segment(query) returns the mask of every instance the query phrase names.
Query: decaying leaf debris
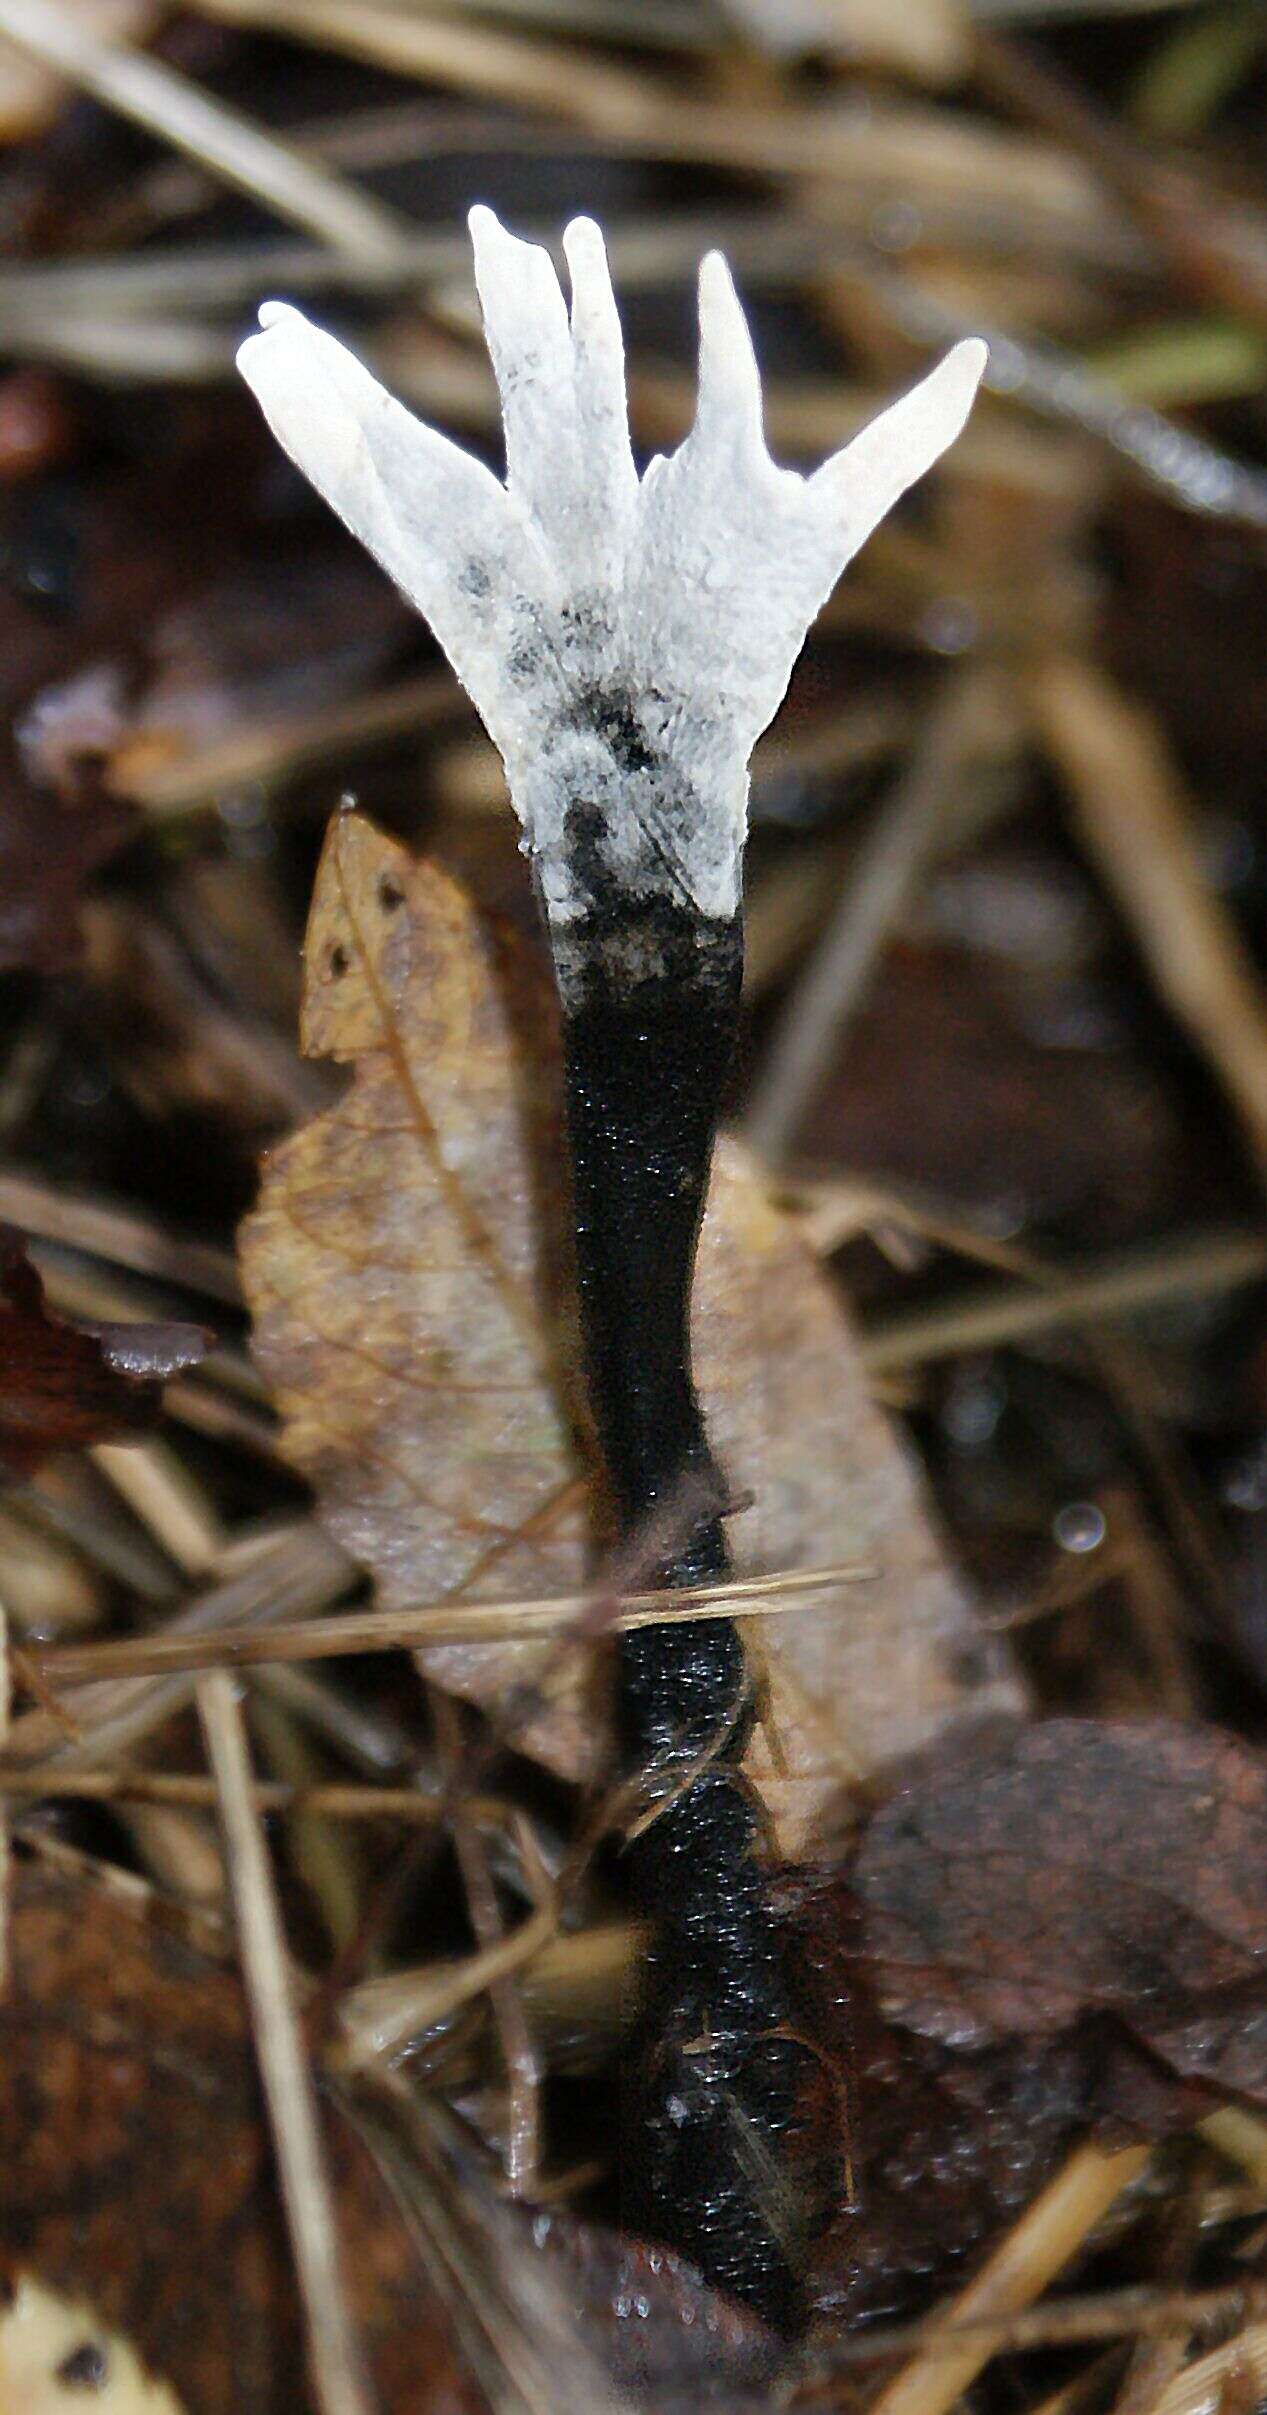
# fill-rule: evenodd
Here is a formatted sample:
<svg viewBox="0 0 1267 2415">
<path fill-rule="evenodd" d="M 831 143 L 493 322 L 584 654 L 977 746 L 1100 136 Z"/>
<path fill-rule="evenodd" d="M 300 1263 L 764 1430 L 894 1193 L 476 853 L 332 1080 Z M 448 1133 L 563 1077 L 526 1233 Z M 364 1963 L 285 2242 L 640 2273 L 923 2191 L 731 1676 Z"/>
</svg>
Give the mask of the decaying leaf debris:
<svg viewBox="0 0 1267 2415">
<path fill-rule="evenodd" d="M 337 2242 L 382 2407 L 594 2412 L 629 2384 L 657 2414 L 804 2408 L 889 2415 L 1241 2415 L 1267 2380 L 1260 1896 L 1267 1564 L 1262 1175 L 1264 597 L 1263 11 L 1070 0 L 849 0 L 500 0 L 416 10 L 275 0 L 1 0 L 0 134 L 0 1216 L 25 1242 L 0 1320 L 0 1589 L 14 1698 L 3 1780 L 13 1984 L 0 2000 L 0 2369 L 36 2410 L 246 2403 L 349 2415 L 308 2350 L 227 1933 L 223 1854 L 193 1694 L 229 1623 L 295 1648 L 235 1676 L 311 2067 L 395 2091 L 370 2149 L 335 2147 Z M 707 1245 L 711 1421 L 736 1492 L 743 1568 L 874 1570 L 745 1616 L 779 1702 L 751 1749 L 785 1844 L 816 1837 L 822 1858 L 783 1865 L 778 1895 L 817 2085 L 800 2142 L 823 2176 L 829 2219 L 804 2249 L 814 2333 L 793 2358 L 611 2218 L 617 2039 L 647 1965 L 620 1868 L 564 1771 L 603 1768 L 607 1604 L 580 1606 L 604 1537 L 573 1397 L 567 1276 L 538 1246 L 559 1229 L 550 1058 L 531 967 L 482 901 L 527 895 L 497 762 L 406 606 L 286 472 L 230 364 L 265 290 L 288 294 L 438 428 L 495 459 L 494 390 L 476 340 L 463 214 L 474 200 L 547 240 L 578 210 L 603 220 L 626 313 L 635 458 L 678 443 L 695 404 L 688 280 L 718 244 L 751 308 L 773 457 L 806 468 L 964 333 L 990 331 L 998 374 L 959 449 L 876 538 L 820 625 L 754 770 L 745 1027 L 731 1130 L 777 1137 L 773 1167 L 725 1153 Z M 454 949 L 492 984 L 470 1068 L 410 991 L 472 1195 L 531 1298 L 522 1320 L 472 1282 L 471 1235 L 428 1194 L 373 1031 L 334 1064 L 336 982 L 309 968 L 315 1058 L 297 1059 L 298 951 L 321 835 L 345 786 L 403 843 L 402 915 L 439 961 L 443 895 L 418 858 L 462 866 Z M 489 1748 L 521 1652 L 429 1658 L 458 1707 L 458 1764 L 437 1753 L 436 1703 L 387 1634 L 343 1623 L 404 1601 L 461 1605 L 463 1582 L 504 1603 L 565 1595 L 531 1764 Z M 231 1252 L 263 1146 L 284 1141 L 249 1251 L 274 1235 L 276 1400 L 251 1359 Z M 348 1267 L 318 1175 L 381 1236 L 393 1214 L 379 1146 L 434 1258 Z M 167 1640 L 199 1665 L 74 1679 L 67 1646 L 135 1653 Z M 215 1328 L 217 1346 L 167 1383 L 150 1348 L 174 1327 Z M 278 1208 L 288 1171 L 326 1202 L 302 1247 Z M 449 1348 L 427 1406 L 405 1379 L 414 1344 Z M 443 2324 L 416 2263 L 420 2222 L 452 2287 Z M 966 767 L 954 742 L 986 697 L 990 729 Z M 762 1125 L 771 1067 L 807 1069 Z M 137 1865 L 186 1909 L 133 1900 Z M 1035 1724 L 976 1725 L 1024 1694 Z M 100 98 L 115 72 L 143 122 Z"/>
<path fill-rule="evenodd" d="M 159 1412 L 162 1382 L 198 1362 L 207 1347 L 208 1335 L 190 1324 L 106 1324 L 84 1331 L 49 1313 L 39 1273 L 28 1258 L 20 1236 L 0 1226 L 0 1460 L 21 1474 L 34 1470 L 49 1453 L 115 1437 L 154 1421 Z"/>
<path fill-rule="evenodd" d="M 241 1246 L 256 1358 L 280 1401 L 288 1457 L 309 1478 L 337 1538 L 372 1569 L 389 1606 L 454 1595 L 509 1600 L 577 1590 L 604 1529 L 575 1391 L 576 1352 L 567 1274 L 554 1003 L 545 970 L 510 926 L 487 922 L 450 879 L 353 815 L 344 813 L 330 827 L 305 944 L 304 1049 L 353 1065 L 344 1099 L 274 1152 Z M 786 1853 L 798 1854 L 877 1765 L 915 1749 L 955 1722 L 1015 1703 L 1015 1684 L 939 1550 L 898 1437 L 869 1402 L 838 1301 L 737 1147 L 723 1148 L 701 1239 L 695 1313 L 696 1366 L 710 1429 L 740 1509 L 729 1524 L 739 1573 L 845 1564 L 856 1574 L 757 1623 L 755 1640 L 769 1696 L 751 1762 Z M 563 1776 L 593 1778 L 611 1766 L 600 1683 L 584 1661 L 554 1670 L 550 1703 L 516 1739 Z M 500 1706 L 540 1668 L 542 1647 L 444 1647 L 421 1656 L 430 1676 L 486 1706 Z"/>
<path fill-rule="evenodd" d="M 46 2340 L 57 2352 L 46 2415 L 61 2409 L 52 2385 L 116 2391 L 120 2415 L 281 2414 L 308 2407 L 302 2331 L 252 2062 L 250 2024 L 241 1988 L 222 1947 L 132 1882 L 36 1864 L 20 1871 L 15 1890 L 13 1975 L 0 2011 L 0 2129 L 9 2163 L 0 2221 L 0 2385 L 15 2384 Z M 462 2319 L 452 2320 L 453 2276 L 437 2258 L 433 2200 L 442 2159 L 418 2155 L 397 2107 L 336 2088 L 326 2096 L 324 2121 L 349 2272 L 350 2302 L 380 2406 L 408 2415 L 480 2415 L 512 2401 L 501 2394 L 560 2354 L 559 2321 L 577 2325 L 554 2401 L 568 2415 L 615 2415 L 608 2387 L 649 2386 L 666 2409 L 714 2400 L 747 2409 L 772 2370 L 772 2344 L 754 2322 L 704 2290 L 669 2257 L 646 2258 L 564 2216 L 537 2226 L 497 2205 L 470 2169 L 464 2183 L 474 2205 L 460 2253 L 490 2291 L 501 2266 L 503 2327 L 480 2352 Z M 633 2331 L 620 2310 L 636 2294 L 641 2310 Z"/>
</svg>

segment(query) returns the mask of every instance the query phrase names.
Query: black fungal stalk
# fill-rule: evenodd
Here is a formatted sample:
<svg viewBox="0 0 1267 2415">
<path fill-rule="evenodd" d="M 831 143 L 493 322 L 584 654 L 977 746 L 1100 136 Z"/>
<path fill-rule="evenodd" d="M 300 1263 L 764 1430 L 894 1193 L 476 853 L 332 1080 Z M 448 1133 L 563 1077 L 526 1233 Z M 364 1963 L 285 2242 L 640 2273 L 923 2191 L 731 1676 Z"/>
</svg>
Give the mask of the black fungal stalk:
<svg viewBox="0 0 1267 2415">
<path fill-rule="evenodd" d="M 786 2034 L 787 2002 L 759 1855 L 758 1813 L 739 1770 L 753 1718 L 751 1679 L 735 1623 L 705 1620 L 630 1631 L 619 1645 L 620 1723 L 628 1769 L 645 1779 L 648 1809 L 627 1852 L 636 1896 L 653 1925 L 651 1982 L 644 2022 L 624 2091 L 621 2192 L 629 2225 L 667 2241 L 782 2328 L 794 2317 L 794 2242 L 782 2153 L 803 2052 Z M 731 1568 L 723 1530 L 725 1485 L 711 1458 L 689 1366 L 689 1307 L 695 1252 L 722 1089 L 734 1046 L 742 968 L 742 921 L 707 919 L 686 906 L 612 898 L 568 931 L 562 974 L 568 1124 L 573 1165 L 580 1292 L 592 1406 L 624 1534 L 635 1536 L 678 1498 L 704 1503 L 689 1539 L 660 1573 L 666 1584 L 688 1586 L 723 1578 Z"/>
</svg>

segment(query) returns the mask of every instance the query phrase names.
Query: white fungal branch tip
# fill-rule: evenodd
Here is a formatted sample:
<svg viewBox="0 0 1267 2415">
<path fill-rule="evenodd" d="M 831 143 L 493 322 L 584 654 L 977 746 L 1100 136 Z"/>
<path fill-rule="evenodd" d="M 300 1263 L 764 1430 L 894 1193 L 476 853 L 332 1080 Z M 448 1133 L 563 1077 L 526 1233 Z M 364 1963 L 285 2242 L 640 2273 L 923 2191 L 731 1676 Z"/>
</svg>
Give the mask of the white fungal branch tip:
<svg viewBox="0 0 1267 2415">
<path fill-rule="evenodd" d="M 477 286 L 505 424 L 506 483 L 391 397 L 349 351 L 286 304 L 267 302 L 237 361 L 283 447 L 431 625 L 499 749 L 552 922 L 573 922 L 612 895 L 673 898 L 710 917 L 737 911 L 751 748 L 779 705 L 807 630 L 846 565 L 881 519 L 962 430 L 986 362 L 983 342 L 960 342 L 928 376 L 809 478 L 775 466 L 764 445 L 760 376 L 746 320 L 723 257 L 711 252 L 699 268 L 699 401 L 692 431 L 672 457 L 656 457 L 639 480 L 630 446 L 622 334 L 601 232 L 591 219 L 575 219 L 562 239 L 572 291 L 569 311 L 548 252 L 511 236 L 487 207 L 470 212 Z"/>
</svg>

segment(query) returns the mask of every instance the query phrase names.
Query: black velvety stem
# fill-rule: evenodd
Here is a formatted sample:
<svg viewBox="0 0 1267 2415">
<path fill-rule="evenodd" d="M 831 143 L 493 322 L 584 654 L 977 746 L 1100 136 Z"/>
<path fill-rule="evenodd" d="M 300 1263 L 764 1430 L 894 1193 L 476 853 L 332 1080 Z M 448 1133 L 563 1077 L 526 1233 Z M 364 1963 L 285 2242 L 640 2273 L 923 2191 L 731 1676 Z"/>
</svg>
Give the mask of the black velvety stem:
<svg viewBox="0 0 1267 2415">
<path fill-rule="evenodd" d="M 758 1854 L 758 1813 L 738 1773 L 753 1717 L 744 1648 L 733 1622 L 705 1621 L 631 1631 L 620 1640 L 621 1723 L 628 1770 L 649 1775 L 660 1806 L 628 1850 L 634 1889 L 653 1926 L 651 1983 L 643 2028 L 623 2090 L 622 2201 L 628 2225 L 672 2245 L 780 2327 L 795 2313 L 786 2177 L 780 2167 L 801 2051 L 789 2038 L 782 1972 Z M 696 1524 L 660 1577 L 673 1586 L 721 1578 L 730 1569 L 721 1516 L 725 1488 L 712 1462 L 690 1373 L 688 1320 L 694 1257 L 720 1098 L 735 1039 L 742 968 L 741 922 L 704 919 L 681 905 L 619 901 L 554 935 L 562 1002 L 581 1305 L 592 1405 L 624 1534 L 636 1536 L 659 1508 L 697 1501 Z"/>
</svg>

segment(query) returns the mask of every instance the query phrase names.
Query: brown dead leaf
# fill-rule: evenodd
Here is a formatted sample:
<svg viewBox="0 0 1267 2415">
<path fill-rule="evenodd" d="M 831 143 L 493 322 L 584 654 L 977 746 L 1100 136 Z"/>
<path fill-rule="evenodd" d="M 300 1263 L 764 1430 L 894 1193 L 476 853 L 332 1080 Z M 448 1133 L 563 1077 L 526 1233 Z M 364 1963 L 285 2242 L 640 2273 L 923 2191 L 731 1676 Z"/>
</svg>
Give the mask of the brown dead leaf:
<svg viewBox="0 0 1267 2415">
<path fill-rule="evenodd" d="M 888 2019 L 961 2051 L 985 2048 L 1010 2037 L 1051 2038 L 1089 2016 L 1105 2016 L 1142 2042 L 1180 2077 L 1263 2097 L 1267 2092 L 1267 1760 L 1227 1733 L 1155 1719 L 1123 1723 L 1060 1719 L 1000 1733 L 971 1752 L 937 1754 L 875 1813 L 863 1837 L 851 1878 L 862 1913 L 862 1946 Z"/>
<path fill-rule="evenodd" d="M 923 2314 L 1007 2233 L 1087 2135 L 1161 2137 L 1190 2127 L 1210 2105 L 1207 2093 L 1175 2078 L 1111 2018 L 1092 2014 L 1048 2035 L 1014 2034 L 960 2047 L 917 2033 L 887 2016 L 877 1989 L 884 1978 L 866 1957 L 864 1924 L 845 1873 L 791 1875 L 782 1887 L 787 1955 L 798 1989 L 798 2024 L 813 2039 L 820 2059 L 820 2104 L 809 2109 L 808 2133 L 827 2169 L 827 2223 L 812 2245 L 806 2287 L 817 2313 L 834 2326 Z M 846 2161 L 854 2182 L 851 2198 L 833 2180 Z"/>
<path fill-rule="evenodd" d="M 100 1325 L 81 1329 L 49 1314 L 42 1281 L 18 1235 L 0 1226 L 0 1462 L 19 1473 L 30 1473 L 50 1453 L 118 1436 L 151 1422 L 161 1404 L 161 1383 L 202 1358 L 210 1338 L 200 1328 L 181 1323 Z"/>
<path fill-rule="evenodd" d="M 836 2324 L 925 2311 L 1038 2195 L 1077 2141 L 1099 2131 L 1159 2137 L 1188 2128 L 1211 2108 L 1211 2089 L 1267 2100 L 1267 1761 L 1226 1734 L 1154 1719 L 1131 1724 L 1056 1720 L 941 1744 L 869 1818 L 850 1857 L 838 1870 L 787 1876 L 781 1906 L 801 2028 L 815 2039 L 829 2087 L 813 2134 L 826 2143 L 846 2119 L 855 2201 L 836 2210 L 814 2248 L 809 2287 L 819 2313 Z"/>
<path fill-rule="evenodd" d="M 133 2415 L 309 2415 L 302 2321 L 257 2081 L 248 2009 L 235 1970 L 206 1950 L 185 1918 L 132 1880 L 27 1861 L 16 1872 L 12 1982 L 0 2002 L 0 2405 L 61 2408 L 57 2373 Z M 323 2121 L 350 2308 L 382 2415 L 484 2415 L 488 2402 L 527 2404 L 510 2382 L 532 2359 L 567 2356 L 556 2403 L 571 2410 L 608 2407 L 607 2381 L 664 2415 L 722 2405 L 733 2415 L 765 2405 L 780 2346 L 756 2319 L 710 2290 L 672 2256 L 558 2213 L 534 2217 L 485 2190 L 475 2169 L 453 2170 L 440 2270 L 464 2276 L 473 2323 L 451 2326 L 431 2280 L 439 2163 L 433 2146 L 421 2162 L 413 2118 L 392 2122 L 390 2097 L 326 2101 Z M 5 2395 L 34 2375 L 48 2397 Z M 477 2351 L 488 2394 L 467 2371 L 466 2348 Z"/>
<path fill-rule="evenodd" d="M 326 840 L 305 947 L 304 1049 L 354 1066 L 347 1095 L 273 1154 L 240 1244 L 257 1358 L 284 1412 L 286 1454 L 313 1482 L 323 1514 L 341 1541 L 373 1571 L 388 1606 L 462 1593 L 488 1600 L 570 1591 L 583 1583 L 599 1518 L 573 1378 L 577 1355 L 561 1238 L 567 1225 L 557 1107 L 554 991 L 541 961 L 451 883 L 354 814 L 341 816 Z M 695 1319 L 697 1370 L 713 1437 L 735 1493 L 754 1500 L 729 1526 L 741 1573 L 865 1562 L 873 1578 L 823 1591 L 746 1628 L 768 1671 L 770 1718 L 752 1758 L 788 1851 L 798 1851 L 843 1789 L 969 1714 L 1016 1703 L 1016 1686 L 938 1549 L 907 1453 L 866 1395 L 850 1333 L 833 1292 L 735 1147 L 721 1149 L 700 1250 Z M 588 1678 L 568 1669 L 520 1742 L 573 1779 L 601 1767 L 608 1739 Z M 541 1666 L 541 1646 L 429 1650 L 426 1673 L 451 1690 L 492 1705 Z"/>
<path fill-rule="evenodd" d="M 85 2309 L 198 2415 L 303 2415 L 309 2406 L 300 2311 L 256 2079 L 248 2016 L 236 1974 L 198 1949 L 178 1920 L 152 1899 L 140 1906 L 130 1892 L 27 1863 L 15 1873 L 11 1983 L 0 2005 L 0 2282 L 7 2295 L 26 2279 Z M 351 2303 L 383 2407 L 407 2415 L 482 2415 L 485 2399 L 465 2381 L 408 2233 L 369 2154 L 347 2122 L 330 2114 L 327 2131 Z M 102 2334 L 89 2323 L 83 2341 L 100 2347 Z"/>
</svg>

